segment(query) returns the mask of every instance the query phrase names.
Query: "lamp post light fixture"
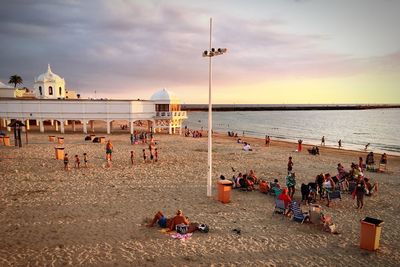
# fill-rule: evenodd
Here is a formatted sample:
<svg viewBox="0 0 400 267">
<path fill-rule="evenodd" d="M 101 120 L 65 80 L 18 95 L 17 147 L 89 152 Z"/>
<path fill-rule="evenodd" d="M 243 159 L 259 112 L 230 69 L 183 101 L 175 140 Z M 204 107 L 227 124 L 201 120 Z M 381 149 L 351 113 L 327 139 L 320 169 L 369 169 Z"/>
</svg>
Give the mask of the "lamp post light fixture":
<svg viewBox="0 0 400 267">
<path fill-rule="evenodd" d="M 209 58 L 209 95 L 208 118 L 208 168 L 207 191 L 207 196 L 210 197 L 212 196 L 212 103 L 211 99 L 212 77 L 212 62 L 211 58 L 215 56 L 221 55 L 227 52 L 227 48 L 212 48 L 212 18 L 210 18 L 210 27 L 209 46 L 209 50 L 205 50 L 201 56 Z"/>
</svg>

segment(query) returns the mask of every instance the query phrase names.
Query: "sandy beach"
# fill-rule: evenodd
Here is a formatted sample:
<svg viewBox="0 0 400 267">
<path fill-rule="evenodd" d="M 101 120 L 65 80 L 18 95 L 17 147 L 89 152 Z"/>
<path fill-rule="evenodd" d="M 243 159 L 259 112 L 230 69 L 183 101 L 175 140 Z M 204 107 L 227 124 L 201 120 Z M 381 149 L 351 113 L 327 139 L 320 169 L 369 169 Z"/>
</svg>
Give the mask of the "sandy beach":
<svg viewBox="0 0 400 267">
<path fill-rule="evenodd" d="M 105 145 L 84 141 L 85 134 L 79 133 L 64 134 L 65 142 L 64 147 L 70 158 L 70 171 L 63 171 L 63 162 L 55 159 L 54 148 L 59 145 L 48 141 L 48 133 L 29 132 L 30 144 L 21 148 L 0 146 L 0 266 L 286 266 L 398 266 L 400 259 L 399 193 L 400 157 L 388 156 L 388 173 L 366 172 L 366 176 L 379 183 L 380 187 L 378 194 L 365 198 L 365 207 L 361 210 L 355 209 L 355 203 L 350 194 L 344 193 L 341 200 L 335 200 L 331 207 L 323 206 L 324 214 L 331 214 L 340 234 L 331 234 L 312 224 L 301 224 L 280 216 L 272 216 L 275 197 L 257 192 L 245 192 L 233 190 L 230 204 L 222 204 L 216 200 L 216 183 L 221 174 L 229 177 L 233 176 L 232 168 L 243 173 L 253 169 L 259 178 L 271 181 L 276 177 L 284 185 L 287 160 L 292 155 L 297 179 L 295 199 L 301 199 L 300 186 L 302 182 L 311 183 L 320 172 L 335 174 L 337 163 L 341 162 L 348 171 L 351 162 L 358 162 L 358 156 L 366 156 L 365 152 L 347 151 L 330 148 L 321 148 L 319 156 L 308 155 L 306 145 L 301 153 L 294 152 L 296 145 L 272 140 L 272 146 L 265 147 L 262 140 L 242 138 L 252 144 L 253 152 L 244 152 L 234 138 L 216 134 L 214 139 L 213 198 L 206 197 L 207 157 L 207 138 L 196 138 L 160 134 L 155 136 L 159 153 L 159 163 L 143 163 L 141 150 L 148 145 L 130 145 L 129 133 L 100 134 L 113 142 L 114 148 L 112 168 L 106 168 Z M 186 241 L 177 240 L 160 232 L 158 227 L 147 228 L 144 223 L 159 210 L 170 216 L 174 214 L 180 208 L 191 222 L 207 223 L 210 227 L 210 232 L 205 234 L 196 232 Z M 384 220 L 379 251 L 373 253 L 359 248 L 360 220 L 368 216 Z M 88 153 L 89 168 L 73 169 L 73 155 L 79 154 L 82 164 L 84 152 Z M 135 152 L 135 165 L 130 165 L 130 150 Z M 240 235 L 231 230 L 241 228 Z M 379 161 L 380 155 L 375 155 L 375 160 Z"/>
</svg>

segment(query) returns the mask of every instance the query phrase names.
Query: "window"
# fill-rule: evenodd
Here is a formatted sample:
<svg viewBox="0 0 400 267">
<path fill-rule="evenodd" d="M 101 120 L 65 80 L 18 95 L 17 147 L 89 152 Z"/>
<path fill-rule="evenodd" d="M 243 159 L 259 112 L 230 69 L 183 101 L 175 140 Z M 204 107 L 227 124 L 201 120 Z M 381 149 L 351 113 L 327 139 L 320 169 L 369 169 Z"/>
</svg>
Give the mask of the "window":
<svg viewBox="0 0 400 267">
<path fill-rule="evenodd" d="M 50 85 L 49 90 L 49 95 L 53 95 L 53 89 Z"/>
<path fill-rule="evenodd" d="M 39 91 L 41 97 L 42 94 L 42 88 L 43 87 L 39 86 Z"/>
<path fill-rule="evenodd" d="M 63 88 L 59 87 L 59 94 L 61 97 L 62 93 L 62 89 Z"/>
</svg>

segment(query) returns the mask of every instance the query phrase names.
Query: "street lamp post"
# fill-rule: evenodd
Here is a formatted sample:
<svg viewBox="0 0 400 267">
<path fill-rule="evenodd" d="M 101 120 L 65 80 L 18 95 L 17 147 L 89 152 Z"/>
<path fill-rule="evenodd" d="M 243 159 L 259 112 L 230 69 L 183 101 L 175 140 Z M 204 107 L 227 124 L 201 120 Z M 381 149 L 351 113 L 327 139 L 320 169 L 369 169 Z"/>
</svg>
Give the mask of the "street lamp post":
<svg viewBox="0 0 400 267">
<path fill-rule="evenodd" d="M 209 50 L 203 51 L 203 57 L 209 57 L 209 96 L 208 119 L 208 168 L 207 191 L 207 196 L 210 197 L 212 196 L 212 103 L 211 99 L 212 77 L 212 62 L 211 57 L 221 55 L 227 52 L 227 48 L 217 48 L 219 49 L 212 48 L 212 18 L 210 18 L 210 27 L 209 46 Z"/>
</svg>

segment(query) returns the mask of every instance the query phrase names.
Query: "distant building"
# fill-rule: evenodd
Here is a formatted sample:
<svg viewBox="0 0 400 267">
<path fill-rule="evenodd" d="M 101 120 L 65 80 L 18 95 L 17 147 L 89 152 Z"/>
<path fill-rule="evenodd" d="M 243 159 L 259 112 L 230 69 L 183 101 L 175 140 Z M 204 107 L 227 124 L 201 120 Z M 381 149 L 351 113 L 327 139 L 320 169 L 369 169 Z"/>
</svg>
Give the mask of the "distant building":
<svg viewBox="0 0 400 267">
<path fill-rule="evenodd" d="M 168 131 L 168 134 L 181 133 L 183 120 L 187 118 L 187 111 L 181 111 L 181 107 L 180 100 L 172 93 L 165 89 L 163 89 L 153 94 L 150 100 L 138 100 L 80 99 L 75 91 L 65 89 L 65 80 L 51 71 L 50 64 L 47 71 L 34 79 L 34 91 L 18 90 L 0 83 L 0 127 L 6 127 L 9 132 L 10 128 L 6 126 L 14 119 L 25 121 L 27 129 L 29 129 L 31 119 L 35 121 L 41 132 L 45 132 L 45 125 L 51 125 L 56 131 L 65 132 L 65 126 L 71 125 L 71 131 L 76 132 L 76 124 L 81 124 L 83 133 L 88 133 L 88 124 L 94 133 L 94 121 L 102 121 L 106 123 L 107 134 L 111 134 L 114 121 L 125 121 L 129 127 L 130 133 L 133 133 L 136 122 L 141 126 L 143 121 L 147 126 L 149 131 Z"/>
<path fill-rule="evenodd" d="M 23 87 L 25 88 L 17 88 L 15 91 L 15 97 L 18 98 L 36 98 L 36 97 L 35 93 L 27 88 Z"/>
<path fill-rule="evenodd" d="M 5 84 L 0 81 L 0 98 L 15 98 L 15 88 Z"/>
<path fill-rule="evenodd" d="M 36 98 L 43 99 L 66 99 L 65 80 L 58 75 L 52 72 L 50 65 L 49 63 L 47 71 L 35 78 L 34 83 L 34 91 Z"/>
</svg>

